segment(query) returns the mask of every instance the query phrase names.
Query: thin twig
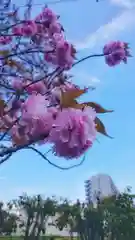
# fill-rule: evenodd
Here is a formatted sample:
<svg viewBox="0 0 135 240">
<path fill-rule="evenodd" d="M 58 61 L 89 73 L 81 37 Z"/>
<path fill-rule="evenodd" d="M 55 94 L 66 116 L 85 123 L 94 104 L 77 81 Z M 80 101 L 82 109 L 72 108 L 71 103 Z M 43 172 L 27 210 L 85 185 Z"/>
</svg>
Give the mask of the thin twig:
<svg viewBox="0 0 135 240">
<path fill-rule="evenodd" d="M 106 55 L 104 54 L 93 54 L 88 56 L 87 56 L 83 58 L 82 58 L 74 63 L 72 66 L 73 67 L 82 62 L 91 58 L 98 57 L 102 57 Z M 61 75 L 64 71 L 64 69 L 61 69 L 53 78 L 52 80 L 51 78 L 51 83 L 53 79 Z"/>
<path fill-rule="evenodd" d="M 46 51 L 40 50 L 39 49 L 37 50 L 33 51 L 35 50 L 28 51 L 30 50 L 17 52 L 9 55 L 3 56 L 5 57 L 0 57 L 0 60 L 4 60 L 10 58 L 10 57 L 14 57 L 20 55 L 18 56 L 22 55 L 36 53 L 44 53 L 42 54 L 47 53 L 52 53 L 53 51 L 52 50 L 50 51 L 44 52 Z"/>
<path fill-rule="evenodd" d="M 4 138 L 9 132 L 13 127 L 20 119 L 20 117 L 18 118 L 14 121 L 10 127 L 11 128 L 8 128 L 6 132 L 2 134 L 1 138 L 0 136 L 0 141 L 4 140 Z M 11 110 L 13 110 L 12 108 Z"/>
<path fill-rule="evenodd" d="M 38 154 L 46 161 L 51 165 L 61 170 L 70 170 L 71 169 L 79 166 L 82 165 L 85 160 L 85 154 L 84 156 L 80 163 L 67 167 L 62 167 L 58 165 L 51 162 L 45 155 L 45 154 L 42 153 L 42 152 L 31 146 L 30 146 L 25 149 L 30 149 L 34 151 Z"/>
<path fill-rule="evenodd" d="M 12 153 L 9 154 L 1 160 L 0 161 L 0 165 L 7 161 L 12 155 Z"/>
<path fill-rule="evenodd" d="M 51 165 L 61 170 L 67 170 L 77 167 L 81 166 L 85 160 L 85 154 L 82 160 L 79 164 L 77 164 L 67 167 L 62 167 L 51 162 L 45 155 L 46 154 L 44 154 L 35 148 L 31 146 L 28 145 L 30 145 L 37 141 L 38 140 L 34 141 L 35 140 L 31 141 L 33 140 L 29 141 L 30 142 L 21 146 L 8 148 L 4 149 L 0 154 L 0 156 L 8 155 L 5 158 L 0 161 L 0 165 L 5 162 L 10 158 L 12 154 L 20 150 L 25 149 L 30 149 L 36 152 L 37 153 L 45 160 Z M 43 136 L 42 137 L 43 139 Z"/>
<path fill-rule="evenodd" d="M 30 145 L 36 143 L 36 142 L 44 139 L 47 138 L 49 133 L 47 134 L 43 134 L 35 138 L 30 140 L 26 143 L 22 145 L 16 146 L 11 147 L 3 149 L 0 153 L 0 157 L 4 157 L 6 155 L 11 154 L 23 149 L 24 148 L 26 148 Z"/>
<path fill-rule="evenodd" d="M 91 58 L 98 57 L 102 57 L 106 55 L 104 54 L 94 54 L 87 56 L 83 58 L 82 58 L 74 63 L 72 66 L 73 67 L 78 64 L 82 62 Z M 108 54 L 107 53 L 107 55 L 108 55 Z"/>
</svg>

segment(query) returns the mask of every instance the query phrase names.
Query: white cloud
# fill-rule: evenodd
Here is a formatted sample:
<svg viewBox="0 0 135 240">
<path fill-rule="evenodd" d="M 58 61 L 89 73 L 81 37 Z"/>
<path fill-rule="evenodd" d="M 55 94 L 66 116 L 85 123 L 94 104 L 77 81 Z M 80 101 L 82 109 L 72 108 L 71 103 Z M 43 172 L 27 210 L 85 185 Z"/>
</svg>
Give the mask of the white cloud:
<svg viewBox="0 0 135 240">
<path fill-rule="evenodd" d="M 118 6 L 126 8 L 131 9 L 135 7 L 135 1 L 133 0 L 110 0 L 111 3 Z"/>
<path fill-rule="evenodd" d="M 119 34 L 122 32 L 123 32 L 128 29 L 128 30 L 132 28 L 135 24 L 135 10 L 133 9 L 131 10 L 126 10 L 106 24 L 102 26 L 93 33 L 89 35 L 88 36 L 88 37 L 80 42 L 76 42 L 76 44 L 75 44 L 78 50 L 83 50 L 88 48 L 91 49 L 97 46 L 101 46 L 107 41 L 114 38 Z"/>
<path fill-rule="evenodd" d="M 74 74 L 73 74 L 75 77 L 73 80 L 74 83 L 79 84 L 79 85 L 85 87 L 83 86 L 91 87 L 91 86 L 95 87 L 100 83 L 100 79 L 99 78 L 95 76 L 91 76 L 88 72 L 84 71 L 80 71 L 82 70 L 78 71 L 74 71 Z"/>
</svg>

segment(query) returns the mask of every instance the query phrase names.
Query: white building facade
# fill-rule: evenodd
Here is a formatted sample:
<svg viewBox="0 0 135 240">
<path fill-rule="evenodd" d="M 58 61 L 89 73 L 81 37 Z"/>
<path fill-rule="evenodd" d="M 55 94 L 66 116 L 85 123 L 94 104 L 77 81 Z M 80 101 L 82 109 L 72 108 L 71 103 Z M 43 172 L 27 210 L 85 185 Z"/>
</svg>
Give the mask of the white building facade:
<svg viewBox="0 0 135 240">
<path fill-rule="evenodd" d="M 113 195 L 117 195 L 119 192 L 112 179 L 109 175 L 105 174 L 98 174 L 94 176 L 93 176 L 89 179 L 85 181 L 85 189 L 86 203 L 92 203 L 96 204 L 97 203 L 97 199 L 101 199 L 105 197 L 108 197 Z"/>
</svg>

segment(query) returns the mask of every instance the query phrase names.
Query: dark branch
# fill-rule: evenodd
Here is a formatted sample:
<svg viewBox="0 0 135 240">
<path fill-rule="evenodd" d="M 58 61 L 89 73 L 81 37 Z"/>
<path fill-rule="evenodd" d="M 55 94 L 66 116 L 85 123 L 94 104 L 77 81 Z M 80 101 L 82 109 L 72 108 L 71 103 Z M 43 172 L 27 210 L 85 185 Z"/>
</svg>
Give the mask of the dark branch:
<svg viewBox="0 0 135 240">
<path fill-rule="evenodd" d="M 72 67 L 82 62 L 91 58 L 98 57 L 102 57 L 106 55 L 104 54 L 94 54 L 87 56 L 83 58 L 82 58 L 74 63 Z"/>
<path fill-rule="evenodd" d="M 42 153 L 42 152 L 31 146 L 26 148 L 29 149 L 30 149 L 34 151 L 38 154 L 46 161 L 51 165 L 61 170 L 70 170 L 71 169 L 79 166 L 82 165 L 85 160 L 85 155 L 83 158 L 80 163 L 67 167 L 62 167 L 58 165 L 51 162 L 45 155 L 45 154 Z"/>
<path fill-rule="evenodd" d="M 41 135 L 33 139 L 32 139 L 25 144 L 17 146 L 15 146 L 3 149 L 0 153 L 0 157 L 4 157 L 6 155 L 11 154 L 23 149 L 23 148 L 27 148 L 28 146 L 37 142 L 46 138 L 47 136 L 48 138 L 48 134 L 43 134 L 45 135 Z"/>
<path fill-rule="evenodd" d="M 6 156 L 1 160 L 0 161 L 0 165 L 8 160 L 12 155 L 12 153 L 11 153 Z"/>
</svg>

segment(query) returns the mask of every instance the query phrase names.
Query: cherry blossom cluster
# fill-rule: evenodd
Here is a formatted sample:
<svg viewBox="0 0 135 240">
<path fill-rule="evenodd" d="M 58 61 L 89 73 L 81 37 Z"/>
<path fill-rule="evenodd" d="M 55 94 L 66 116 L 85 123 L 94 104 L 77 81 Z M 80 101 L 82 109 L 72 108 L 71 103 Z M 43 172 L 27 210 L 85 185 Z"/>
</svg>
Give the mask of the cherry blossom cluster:
<svg viewBox="0 0 135 240">
<path fill-rule="evenodd" d="M 9 34 L 5 34 L 6 30 L 0 37 L 0 46 L 11 45 L 13 46 L 11 53 L 1 58 L 1 69 L 6 64 L 14 70 L 4 77 L 8 80 L 6 87 L 3 82 L 0 86 L 5 87 L 4 91 L 10 95 L 10 101 L 6 101 L 8 96 L 4 97 L 5 103 L 4 110 L 0 112 L 0 129 L 3 134 L 7 132 L 14 146 L 24 145 L 30 142 L 41 144 L 51 144 L 54 154 L 60 157 L 64 157 L 70 159 L 79 157 L 92 147 L 97 135 L 97 126 L 96 122 L 97 114 L 96 108 L 86 105 L 82 108 L 77 105 L 72 104 L 67 106 L 63 105 L 62 95 L 69 92 L 69 99 L 65 100 L 70 102 L 70 92 L 81 89 L 71 82 L 65 74 L 63 70 L 70 70 L 76 62 L 76 56 L 77 52 L 74 46 L 65 39 L 63 26 L 59 23 L 59 17 L 50 9 L 47 6 L 35 19 L 31 20 L 16 21 L 10 29 Z M 120 41 L 112 41 L 104 46 L 102 56 L 104 56 L 107 66 L 114 66 L 122 62 L 126 63 L 127 59 L 130 55 L 128 44 Z M 26 40 L 25 44 L 19 48 L 18 42 L 18 38 Z M 39 66 L 45 67 L 44 72 Z M 36 61 L 38 55 L 38 65 Z M 75 98 L 73 103 L 76 103 Z M 20 55 L 23 54 L 24 58 Z M 34 53 L 36 55 L 30 55 Z M 7 64 L 7 59 L 9 60 Z"/>
</svg>

